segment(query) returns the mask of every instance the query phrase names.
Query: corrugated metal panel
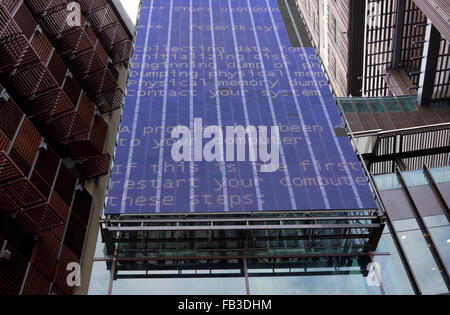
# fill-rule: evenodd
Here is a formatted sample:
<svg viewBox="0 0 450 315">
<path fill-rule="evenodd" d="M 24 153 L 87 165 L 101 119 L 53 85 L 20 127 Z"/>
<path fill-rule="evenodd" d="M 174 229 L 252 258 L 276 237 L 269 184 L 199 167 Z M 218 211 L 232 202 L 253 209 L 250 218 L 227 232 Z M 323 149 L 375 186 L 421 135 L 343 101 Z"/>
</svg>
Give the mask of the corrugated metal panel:
<svg viewBox="0 0 450 315">
<path fill-rule="evenodd" d="M 39 233 L 39 237 L 33 250 L 32 256 L 30 260 L 33 266 L 49 279 L 52 279 L 55 271 L 57 258 L 60 248 L 61 242 L 50 232 Z"/>
<path fill-rule="evenodd" d="M 117 109 L 121 108 L 122 104 L 123 96 L 123 91 L 119 88 L 115 88 L 104 92 L 96 98 L 96 103 L 98 108 L 101 113 L 108 113 Z"/>
<path fill-rule="evenodd" d="M 46 199 L 39 190 L 25 178 L 21 178 L 13 181 L 6 184 L 0 185 L 0 208 L 3 212 L 10 213 L 23 208 L 29 207 L 44 201 Z"/>
<path fill-rule="evenodd" d="M 116 17 L 114 12 L 110 6 L 109 5 L 105 5 L 105 6 L 98 8 L 94 10 L 89 14 L 88 19 L 91 23 L 91 25 L 95 32 L 97 32 L 108 26 L 117 22 L 117 17 Z"/>
<path fill-rule="evenodd" d="M 3 131 L 1 129 L 0 131 L 0 150 L 6 150 L 8 149 L 10 145 L 10 141 Z M 0 177 L 4 170 L 3 167 L 0 167 Z"/>
<path fill-rule="evenodd" d="M 34 98 L 33 99 L 29 106 L 29 111 L 33 113 L 35 118 L 40 122 L 43 123 L 52 117 L 56 117 L 62 114 L 73 110 L 74 106 L 67 96 L 64 91 L 59 88 L 55 88 L 39 95 Z"/>
<path fill-rule="evenodd" d="M 71 32 L 76 28 L 82 28 L 80 27 L 73 27 L 67 23 L 67 2 L 65 4 L 51 8 L 49 11 L 44 12 L 37 17 L 40 25 L 44 30 L 47 36 L 51 39 L 59 36 L 64 33 Z M 83 16 L 81 16 L 81 25 L 85 26 L 85 20 Z M 27 0 L 27 3 L 36 2 L 36 0 Z"/>
<path fill-rule="evenodd" d="M 50 228 L 49 232 L 52 232 L 59 241 L 62 241 L 64 234 L 65 228 L 65 224 L 51 229 Z"/>
<path fill-rule="evenodd" d="M 67 1 L 65 0 L 49 0 L 45 1 L 37 0 L 27 0 L 26 2 L 33 14 L 40 14 L 45 12 L 52 8 L 64 5 L 66 5 Z"/>
<path fill-rule="evenodd" d="M 47 231 L 53 228 L 63 225 L 69 212 L 69 207 L 56 192 L 53 192 L 49 202 L 48 202 L 24 209 L 17 214 L 16 215 L 16 220 L 21 227 L 28 233 L 33 234 L 44 231 Z"/>
<path fill-rule="evenodd" d="M 79 117 L 88 128 L 88 131 L 90 126 L 91 128 L 94 119 L 95 109 L 95 108 L 91 101 L 88 97 L 84 92 L 82 92 L 79 103 L 77 109 L 79 116 Z"/>
<path fill-rule="evenodd" d="M 0 28 L 0 40 L 8 40 L 12 37 L 17 36 L 18 33 L 21 33 L 21 31 L 17 24 L 12 20 L 10 15 L 7 9 L 7 7 L 0 6 L 0 25 L 2 25 L 2 28 Z"/>
<path fill-rule="evenodd" d="M 42 93 L 58 86 L 57 82 L 47 68 L 43 64 L 38 64 L 38 65 L 28 68 L 14 74 L 9 80 L 15 91 L 21 98 L 28 98 L 32 96 L 37 94 Z"/>
<path fill-rule="evenodd" d="M 9 262 L 0 262 L 0 295 L 19 295 L 21 287 L 28 265 L 28 264 L 24 257 L 19 253 L 11 246 L 7 245 L 7 250 L 11 251 L 11 256 Z M 4 245 L 3 244 L 3 240 L 0 236 L 0 244 Z"/>
<path fill-rule="evenodd" d="M 64 245 L 68 247 L 75 255 L 76 257 L 81 258 L 82 253 L 83 251 L 83 247 L 85 239 L 87 228 L 86 224 L 83 223 L 80 218 L 76 217 L 78 216 L 72 212 L 68 223 L 66 235 L 64 241 Z"/>
<path fill-rule="evenodd" d="M 64 293 L 68 295 L 72 294 L 73 288 L 68 286 L 66 281 L 69 273 L 66 269 L 69 263 L 74 262 L 79 263 L 79 259 L 65 246 L 62 246 L 61 256 L 58 262 L 56 272 L 53 281 L 57 288 L 64 292 Z"/>
<path fill-rule="evenodd" d="M 66 62 L 77 79 L 78 79 L 90 98 L 95 101 L 102 113 L 106 112 L 108 108 L 116 109 L 120 107 L 118 99 L 111 96 L 120 95 L 120 101 L 123 94 L 117 92 L 118 87 L 117 78 L 109 68 L 108 64 L 109 58 L 107 53 L 91 28 L 85 27 L 85 20 L 81 20 L 81 26 L 68 28 L 59 24 L 65 24 L 65 19 L 67 15 L 66 7 L 60 6 L 56 6 L 45 12 L 38 13 L 38 20 L 42 22 L 42 26 L 47 35 L 51 38 L 58 52 Z M 121 56 L 129 52 L 127 44 L 121 43 L 126 39 L 124 31 L 120 33 L 119 26 L 106 35 L 110 34 L 109 39 L 109 48 L 113 49 L 113 40 L 120 44 L 119 49 L 115 49 L 114 52 Z M 113 100 L 113 106 L 105 107 L 105 97 Z M 118 57 L 113 55 L 113 60 L 117 61 Z M 40 12 L 37 8 L 35 11 Z"/>
<path fill-rule="evenodd" d="M 50 187 L 54 182 L 60 161 L 60 158 L 52 148 L 48 146 L 45 150 L 41 150 L 37 159 L 35 167 L 35 172 L 38 172 L 47 183 Z"/>
<path fill-rule="evenodd" d="M 77 179 L 71 171 L 62 163 L 57 177 L 55 186 L 55 190 L 61 198 L 67 205 L 71 205 L 74 193 L 75 188 L 77 183 Z"/>
<path fill-rule="evenodd" d="M 101 117 L 97 116 L 95 119 L 93 126 L 90 133 L 81 136 L 77 136 L 74 141 L 68 143 L 67 149 L 71 155 L 77 158 L 82 158 L 97 157 L 102 154 L 106 139 L 108 127 L 105 121 Z"/>
<path fill-rule="evenodd" d="M 31 183 L 46 197 L 48 197 L 50 195 L 51 191 L 51 185 L 47 183 L 45 179 L 43 178 L 39 172 L 35 171 L 31 174 L 30 179 Z"/>
<path fill-rule="evenodd" d="M 426 16 L 431 20 L 433 24 L 440 32 L 446 39 L 448 41 L 450 41 L 450 29 L 449 25 L 450 21 L 450 2 L 447 0 L 414 0 L 417 5 Z"/>
<path fill-rule="evenodd" d="M 91 211 L 92 203 L 92 197 L 88 191 L 86 190 L 81 190 L 83 191 L 78 191 L 76 192 L 74 202 L 72 208 L 72 212 L 77 215 L 77 216 L 86 226 L 88 223 Z"/>
<path fill-rule="evenodd" d="M 21 169 L 25 174 L 28 174 L 35 160 L 38 153 L 38 150 L 43 140 L 42 136 L 40 134 L 29 120 L 25 119 L 15 140 L 12 148 L 10 152 L 11 157 Z"/>
<path fill-rule="evenodd" d="M 5 102 L 0 99 L 0 111 L 3 119 L 0 125 L 0 129 L 2 129 L 6 136 L 11 140 L 12 140 L 23 118 L 24 114 L 14 101 L 8 95 L 8 100 Z M 0 89 L 1 91 L 1 86 Z"/>
<path fill-rule="evenodd" d="M 20 4 L 20 1 L 14 0 L 3 0 L 2 3 L 6 8 L 9 12 L 11 12 L 15 10 Z"/>
<path fill-rule="evenodd" d="M 125 41 L 117 43 L 115 45 L 108 49 L 108 53 L 109 53 L 113 61 L 113 63 L 126 62 L 130 57 L 132 45 L 131 41 L 127 40 L 125 40 Z"/>
<path fill-rule="evenodd" d="M 90 159 L 84 162 L 82 166 L 80 168 L 80 172 L 84 175 L 86 179 L 90 179 L 98 177 L 104 175 L 108 174 L 110 166 L 111 158 L 111 156 L 107 153 L 106 153 L 101 156 L 102 157 Z"/>
<path fill-rule="evenodd" d="M 79 2 L 82 10 L 86 15 L 94 30 L 114 63 L 125 62 L 129 59 L 131 50 L 131 40 L 113 9 L 108 2 L 103 0 L 98 1 L 84 0 Z"/>
<path fill-rule="evenodd" d="M 0 183 L 3 183 L 11 181 L 20 178 L 24 176 L 23 174 L 17 166 L 5 152 L 1 151 L 0 152 Z M 3 135 L 3 139 L 5 139 L 5 141 L 10 141 L 6 138 L 7 137 Z M 3 134 L 1 133 L 0 133 L 0 137 Z"/>
<path fill-rule="evenodd" d="M 79 0 L 80 5 L 83 12 L 88 14 L 93 10 L 102 7 L 106 5 L 106 2 L 103 0 Z"/>
<path fill-rule="evenodd" d="M 0 44 L 0 57 L 2 61 L 0 65 L 0 73 L 5 74 L 9 73 L 15 69 L 20 67 L 24 67 L 35 64 L 39 63 L 39 58 L 34 52 L 29 44 L 27 39 L 20 33 L 15 36 L 11 36 L 8 41 L 2 41 Z"/>
<path fill-rule="evenodd" d="M 27 276 L 22 293 L 22 295 L 48 295 L 50 287 L 50 281 L 45 277 L 33 266 L 31 266 L 28 272 Z"/>
<path fill-rule="evenodd" d="M 53 46 L 44 34 L 38 34 L 32 38 L 31 44 L 42 61 L 45 63 L 47 62 L 51 55 L 54 50 Z"/>
</svg>

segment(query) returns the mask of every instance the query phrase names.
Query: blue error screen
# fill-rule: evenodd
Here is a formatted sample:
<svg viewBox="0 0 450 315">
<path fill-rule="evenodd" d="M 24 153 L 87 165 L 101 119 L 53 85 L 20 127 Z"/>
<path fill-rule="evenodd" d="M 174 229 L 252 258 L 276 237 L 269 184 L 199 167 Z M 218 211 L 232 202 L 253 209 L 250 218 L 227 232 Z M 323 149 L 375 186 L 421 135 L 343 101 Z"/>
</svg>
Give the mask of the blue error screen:
<svg viewBox="0 0 450 315">
<path fill-rule="evenodd" d="M 285 18 L 275 0 L 143 0 L 127 87 L 127 91 L 109 188 L 106 215 L 218 213 L 376 209 L 372 193 L 348 137 L 341 134 L 344 125 L 314 49 L 303 45 L 297 30 L 298 45 L 293 46 L 285 24 Z M 299 13 L 288 10 L 288 19 Z"/>
</svg>

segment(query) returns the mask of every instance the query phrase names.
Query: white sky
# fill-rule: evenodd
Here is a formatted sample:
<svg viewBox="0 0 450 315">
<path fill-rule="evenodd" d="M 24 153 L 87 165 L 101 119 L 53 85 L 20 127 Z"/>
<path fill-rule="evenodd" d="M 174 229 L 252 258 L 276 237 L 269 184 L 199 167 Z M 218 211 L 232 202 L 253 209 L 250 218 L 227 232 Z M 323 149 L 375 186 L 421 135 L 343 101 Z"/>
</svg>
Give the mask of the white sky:
<svg viewBox="0 0 450 315">
<path fill-rule="evenodd" d="M 120 0 L 122 4 L 126 10 L 131 19 L 135 24 L 137 16 L 137 15 L 139 7 L 139 1 L 141 0 Z"/>
</svg>

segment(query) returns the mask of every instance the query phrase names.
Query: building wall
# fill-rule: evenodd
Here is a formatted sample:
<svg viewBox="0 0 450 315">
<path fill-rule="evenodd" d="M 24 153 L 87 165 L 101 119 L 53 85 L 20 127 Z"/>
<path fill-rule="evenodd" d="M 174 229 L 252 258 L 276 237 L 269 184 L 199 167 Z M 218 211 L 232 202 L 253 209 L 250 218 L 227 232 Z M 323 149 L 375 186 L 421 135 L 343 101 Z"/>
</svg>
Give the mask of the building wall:
<svg viewBox="0 0 450 315">
<path fill-rule="evenodd" d="M 401 52 L 398 65 L 393 65 L 394 47 L 396 36 L 397 0 L 379 0 L 359 1 L 355 0 L 335 1 L 326 0 L 312 1 L 296 0 L 310 33 L 313 43 L 319 51 L 336 96 L 362 96 L 371 97 L 412 94 L 417 94 L 424 51 L 427 17 L 416 5 L 413 0 L 405 0 L 403 27 L 400 48 Z M 450 98 L 450 89 L 449 84 L 450 70 L 448 61 L 450 57 L 450 44 L 442 35 L 434 85 L 433 100 L 441 100 Z"/>
<path fill-rule="evenodd" d="M 349 44 L 350 36 L 349 32 L 350 6 L 350 1 L 331 1 L 327 0 L 313 1 L 309 1 L 297 0 L 298 6 L 303 14 L 305 23 L 309 29 L 314 45 L 318 50 L 320 56 L 325 67 L 335 93 L 338 96 L 347 96 L 349 93 Z"/>
<path fill-rule="evenodd" d="M 0 68 L 0 104 L 3 113 L 0 118 L 1 158 L 0 183 L 0 242 L 11 254 L 10 260 L 0 261 L 0 293 L 5 294 L 73 294 L 73 287 L 66 282 L 69 273 L 66 269 L 69 263 L 81 263 L 85 255 L 86 235 L 90 235 L 91 227 L 98 226 L 98 214 L 102 208 L 111 159 L 112 145 L 116 137 L 117 123 L 122 103 L 127 64 L 131 50 L 131 39 L 120 20 L 106 1 L 90 0 L 79 1 L 81 10 L 69 11 L 71 1 L 46 2 L 35 0 L 18 1 L 8 0 L 0 3 L 0 53 L 2 61 Z"/>
</svg>

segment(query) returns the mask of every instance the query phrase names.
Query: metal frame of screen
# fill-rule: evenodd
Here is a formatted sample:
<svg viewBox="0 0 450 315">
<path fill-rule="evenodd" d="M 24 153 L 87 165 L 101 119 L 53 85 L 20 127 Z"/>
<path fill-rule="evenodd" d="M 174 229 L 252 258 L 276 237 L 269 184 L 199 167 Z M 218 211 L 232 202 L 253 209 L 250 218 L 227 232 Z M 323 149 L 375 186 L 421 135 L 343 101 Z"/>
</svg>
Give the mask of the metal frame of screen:
<svg viewBox="0 0 450 315">
<path fill-rule="evenodd" d="M 305 269 L 305 275 L 309 267 L 315 267 L 339 265 L 360 257 L 369 257 L 375 250 L 384 228 L 383 206 L 379 204 L 381 210 L 374 208 L 370 209 L 263 211 L 196 213 L 147 213 L 139 215 L 131 214 L 105 214 L 100 221 L 102 241 L 105 243 L 107 260 L 112 259 L 114 270 L 118 261 L 123 270 L 171 270 L 207 268 L 212 269 L 235 266 L 239 259 L 256 268 L 290 265 Z M 375 196 L 375 200 L 379 200 L 375 185 L 369 175 L 369 185 Z M 351 131 L 344 117 L 344 128 Z M 355 139 L 351 136 L 353 147 L 357 150 Z M 363 162 L 364 173 L 369 174 Z M 361 155 L 357 152 L 359 160 L 363 161 Z M 242 270 L 248 270 L 246 265 Z"/>
</svg>

